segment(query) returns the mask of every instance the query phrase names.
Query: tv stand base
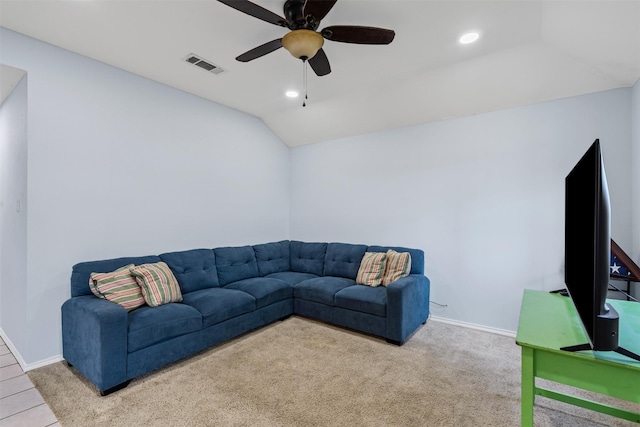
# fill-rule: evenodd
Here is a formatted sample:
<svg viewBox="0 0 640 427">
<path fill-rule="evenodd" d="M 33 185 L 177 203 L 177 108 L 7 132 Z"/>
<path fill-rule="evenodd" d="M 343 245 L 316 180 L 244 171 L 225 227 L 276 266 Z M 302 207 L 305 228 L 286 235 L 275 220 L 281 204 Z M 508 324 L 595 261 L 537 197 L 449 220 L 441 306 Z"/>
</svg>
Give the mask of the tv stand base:
<svg viewBox="0 0 640 427">
<path fill-rule="evenodd" d="M 575 345 L 573 346 L 563 347 L 560 349 L 564 351 L 575 352 L 589 350 L 593 350 L 589 343 Z M 635 360 L 640 361 L 640 355 L 634 353 L 621 347 L 619 347 L 611 351 L 618 353 Z"/>
</svg>

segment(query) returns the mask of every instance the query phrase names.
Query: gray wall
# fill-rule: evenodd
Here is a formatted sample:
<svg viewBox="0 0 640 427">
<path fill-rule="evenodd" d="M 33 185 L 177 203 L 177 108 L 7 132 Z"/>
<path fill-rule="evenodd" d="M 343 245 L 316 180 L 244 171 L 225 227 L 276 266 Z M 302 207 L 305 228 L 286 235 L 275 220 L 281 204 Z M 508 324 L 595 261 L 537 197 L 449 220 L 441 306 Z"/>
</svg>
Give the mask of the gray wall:
<svg viewBox="0 0 640 427">
<path fill-rule="evenodd" d="M 370 244 L 396 244 L 422 248 L 425 252 L 425 271 L 432 281 L 432 300 L 448 306 L 444 309 L 432 304 L 432 315 L 508 331 L 516 331 L 523 288 L 547 290 L 563 288 L 564 214 L 564 177 L 596 138 L 602 141 L 612 206 L 612 236 L 621 246 L 630 250 L 631 240 L 631 89 L 620 89 L 529 106 L 294 148 L 291 155 L 291 239 L 342 241 Z"/>
<path fill-rule="evenodd" d="M 288 238 L 289 216 L 289 150 L 259 119 L 1 28 L 0 63 L 26 70 L 28 82 L 28 194 L 26 287 L 24 301 L 9 301 L 25 318 L 7 320 L 3 314 L 1 327 L 6 333 L 9 322 L 22 323 L 7 337 L 15 343 L 28 368 L 61 355 L 60 305 L 69 297 L 69 281 L 72 264 L 82 261 L 132 255 L 158 254 L 164 251 L 256 243 Z M 3 298 L 7 286 L 3 281 Z"/>
</svg>

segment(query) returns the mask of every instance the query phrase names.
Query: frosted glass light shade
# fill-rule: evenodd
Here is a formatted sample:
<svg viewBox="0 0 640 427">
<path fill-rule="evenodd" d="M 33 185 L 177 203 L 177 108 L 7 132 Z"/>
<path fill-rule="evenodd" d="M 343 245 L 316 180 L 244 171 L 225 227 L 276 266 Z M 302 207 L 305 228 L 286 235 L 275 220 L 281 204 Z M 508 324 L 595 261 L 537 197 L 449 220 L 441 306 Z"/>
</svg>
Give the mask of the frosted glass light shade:
<svg viewBox="0 0 640 427">
<path fill-rule="evenodd" d="M 298 30 L 294 30 L 286 34 L 282 39 L 282 46 L 289 51 L 291 55 L 299 59 L 304 58 L 309 59 L 313 58 L 319 49 L 323 46 L 324 40 L 322 36 L 317 32 L 311 30 L 302 29 Z"/>
</svg>

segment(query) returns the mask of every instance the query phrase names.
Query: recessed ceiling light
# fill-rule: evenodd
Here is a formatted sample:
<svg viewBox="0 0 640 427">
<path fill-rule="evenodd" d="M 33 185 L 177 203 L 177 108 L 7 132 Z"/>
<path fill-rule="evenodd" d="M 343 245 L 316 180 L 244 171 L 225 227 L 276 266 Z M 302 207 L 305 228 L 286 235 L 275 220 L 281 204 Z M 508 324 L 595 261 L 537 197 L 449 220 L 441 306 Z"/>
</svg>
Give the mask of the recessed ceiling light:
<svg viewBox="0 0 640 427">
<path fill-rule="evenodd" d="M 459 42 L 462 44 L 467 44 L 472 43 L 478 40 L 479 36 L 480 35 L 476 32 L 471 32 L 464 34 L 459 38 Z"/>
<path fill-rule="evenodd" d="M 297 98 L 299 95 L 298 91 L 290 90 L 286 92 L 285 95 L 290 98 Z"/>
</svg>

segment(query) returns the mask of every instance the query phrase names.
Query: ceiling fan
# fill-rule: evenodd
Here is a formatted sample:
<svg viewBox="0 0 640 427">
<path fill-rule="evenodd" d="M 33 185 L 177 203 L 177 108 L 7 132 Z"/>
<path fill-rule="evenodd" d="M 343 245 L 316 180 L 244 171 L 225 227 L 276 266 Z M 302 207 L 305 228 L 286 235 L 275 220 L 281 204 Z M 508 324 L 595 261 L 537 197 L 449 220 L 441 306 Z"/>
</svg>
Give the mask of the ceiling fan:
<svg viewBox="0 0 640 427">
<path fill-rule="evenodd" d="M 324 39 L 332 41 L 347 43 L 381 45 L 391 43 L 395 35 L 395 31 L 382 28 L 363 26 L 340 25 L 327 27 L 317 31 L 321 21 L 334 6 L 337 0 L 286 0 L 284 7 L 284 18 L 258 5 L 247 0 L 217 0 L 222 3 L 242 12 L 272 24 L 288 28 L 291 31 L 281 38 L 273 40 L 250 50 L 235 58 L 242 62 L 248 62 L 284 47 L 295 57 L 308 62 L 317 76 L 324 76 L 331 72 L 329 61 L 323 49 Z"/>
</svg>

